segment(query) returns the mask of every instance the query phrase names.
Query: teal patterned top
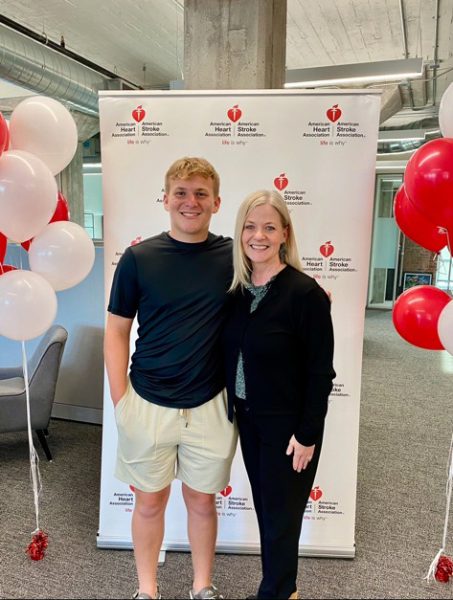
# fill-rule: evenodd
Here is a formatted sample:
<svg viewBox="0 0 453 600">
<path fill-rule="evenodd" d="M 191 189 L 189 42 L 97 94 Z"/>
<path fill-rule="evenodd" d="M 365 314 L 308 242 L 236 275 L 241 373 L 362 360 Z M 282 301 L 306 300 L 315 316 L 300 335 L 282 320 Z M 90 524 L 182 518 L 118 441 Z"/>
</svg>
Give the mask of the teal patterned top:
<svg viewBox="0 0 453 600">
<path fill-rule="evenodd" d="M 276 276 L 274 276 L 265 284 L 260 286 L 256 286 L 252 283 L 246 284 L 246 288 L 254 297 L 251 303 L 250 309 L 250 313 L 254 312 L 263 298 L 264 298 L 268 291 L 272 282 Z M 243 356 L 241 350 L 239 353 L 236 373 L 235 390 L 236 395 L 238 398 L 245 399 L 246 397 L 245 378 L 244 371 Z"/>
</svg>

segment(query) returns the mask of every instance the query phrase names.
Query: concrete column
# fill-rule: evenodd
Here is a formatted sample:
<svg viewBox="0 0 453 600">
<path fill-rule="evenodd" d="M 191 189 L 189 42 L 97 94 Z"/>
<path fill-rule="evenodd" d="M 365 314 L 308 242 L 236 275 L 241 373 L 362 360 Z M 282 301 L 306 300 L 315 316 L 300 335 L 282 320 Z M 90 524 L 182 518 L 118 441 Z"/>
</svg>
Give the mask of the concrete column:
<svg viewBox="0 0 453 600">
<path fill-rule="evenodd" d="M 185 89 L 253 89 L 282 88 L 285 80 L 286 34 L 286 22 L 287 0 L 185 0 L 184 25 L 184 77 Z"/>
<path fill-rule="evenodd" d="M 76 153 L 71 162 L 59 175 L 59 188 L 67 200 L 70 208 L 71 220 L 84 228 L 84 206 L 83 183 L 83 142 L 99 132 L 99 121 L 98 117 L 89 116 L 77 111 L 71 112 L 77 127 L 78 137 L 78 144 Z"/>
<path fill-rule="evenodd" d="M 79 141 L 76 152 L 71 162 L 59 175 L 59 189 L 68 201 L 70 212 L 70 220 L 84 227 L 84 208 L 83 185 L 83 143 Z"/>
</svg>

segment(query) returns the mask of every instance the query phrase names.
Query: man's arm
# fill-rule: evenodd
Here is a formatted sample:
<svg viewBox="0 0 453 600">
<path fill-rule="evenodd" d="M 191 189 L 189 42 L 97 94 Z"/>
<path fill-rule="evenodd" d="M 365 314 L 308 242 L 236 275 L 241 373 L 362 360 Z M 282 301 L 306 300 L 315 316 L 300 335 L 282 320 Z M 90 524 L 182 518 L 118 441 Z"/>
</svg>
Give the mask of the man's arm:
<svg viewBox="0 0 453 600">
<path fill-rule="evenodd" d="M 112 400 L 115 407 L 126 391 L 129 362 L 130 344 L 130 335 L 133 319 L 126 318 L 109 313 L 108 315 L 104 341 L 104 355 Z"/>
</svg>

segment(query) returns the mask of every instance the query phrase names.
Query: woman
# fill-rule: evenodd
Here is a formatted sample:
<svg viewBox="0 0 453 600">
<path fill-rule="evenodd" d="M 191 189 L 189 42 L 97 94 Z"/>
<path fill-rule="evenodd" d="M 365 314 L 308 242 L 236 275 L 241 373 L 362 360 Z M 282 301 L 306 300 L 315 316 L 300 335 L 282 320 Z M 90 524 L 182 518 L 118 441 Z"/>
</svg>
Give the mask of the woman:
<svg viewBox="0 0 453 600">
<path fill-rule="evenodd" d="M 274 191 L 258 191 L 247 197 L 240 207 L 237 217 L 234 245 L 234 277 L 231 289 L 233 299 L 231 313 L 224 330 L 224 345 L 230 415 L 235 408 L 244 462 L 250 480 L 261 539 L 262 579 L 256 598 L 298 598 L 296 585 L 299 541 L 303 515 L 318 465 L 328 400 L 335 374 L 333 367 L 333 334 L 328 296 L 312 278 L 302 272 L 289 212 L 281 195 Z"/>
</svg>

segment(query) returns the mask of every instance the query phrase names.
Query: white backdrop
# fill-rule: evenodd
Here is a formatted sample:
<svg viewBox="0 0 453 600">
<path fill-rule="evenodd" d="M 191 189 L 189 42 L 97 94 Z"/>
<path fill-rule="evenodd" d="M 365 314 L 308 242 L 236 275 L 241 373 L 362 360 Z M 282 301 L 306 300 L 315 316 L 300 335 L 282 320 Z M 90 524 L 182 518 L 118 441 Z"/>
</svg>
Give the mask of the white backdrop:
<svg viewBox="0 0 453 600">
<path fill-rule="evenodd" d="M 185 155 L 206 157 L 217 169 L 221 178 L 221 209 L 211 222 L 212 232 L 232 236 L 237 207 L 247 194 L 258 189 L 278 189 L 284 196 L 291 211 L 304 269 L 332 294 L 332 315 L 334 324 L 336 381 L 330 399 L 325 438 L 320 464 L 305 516 L 299 551 L 307 555 L 354 556 L 354 539 L 363 333 L 369 263 L 380 96 L 380 91 L 338 91 L 262 90 L 258 91 L 172 92 L 100 92 L 101 143 L 103 176 L 106 305 L 116 264 L 126 246 L 168 229 L 168 215 L 162 205 L 164 175 L 172 161 Z M 98 547 L 131 548 L 130 520 L 134 498 L 130 488 L 113 477 L 116 447 L 116 429 L 108 385 L 105 379 L 100 515 Z M 229 552 L 257 552 L 259 545 L 251 494 L 238 448 L 229 485 L 217 498 L 219 518 L 218 550 Z M 186 518 L 178 482 L 174 483 L 167 514 L 163 549 L 187 549 Z"/>
</svg>

